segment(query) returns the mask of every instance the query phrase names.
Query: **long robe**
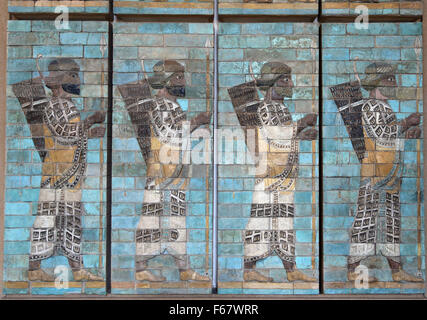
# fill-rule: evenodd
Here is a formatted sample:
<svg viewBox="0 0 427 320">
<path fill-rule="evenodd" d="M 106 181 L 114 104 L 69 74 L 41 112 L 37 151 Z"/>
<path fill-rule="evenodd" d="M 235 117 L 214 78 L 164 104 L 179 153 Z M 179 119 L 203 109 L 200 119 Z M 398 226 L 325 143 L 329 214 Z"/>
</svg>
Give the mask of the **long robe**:
<svg viewBox="0 0 427 320">
<path fill-rule="evenodd" d="M 401 215 L 400 207 L 401 163 L 401 153 L 403 149 L 403 141 L 399 138 L 400 134 L 396 117 L 391 108 L 385 101 L 373 99 L 363 100 L 361 111 L 363 127 L 364 140 L 366 148 L 360 171 L 361 181 L 358 196 L 356 215 L 350 233 L 350 248 L 349 263 L 356 263 L 371 255 L 381 254 L 397 262 L 400 261 Z"/>
<path fill-rule="evenodd" d="M 159 255 L 169 254 L 175 258 L 179 268 L 183 269 L 187 268 L 187 236 L 186 223 L 188 195 L 186 190 L 189 182 L 188 165 L 183 164 L 183 154 L 190 151 L 184 144 L 182 140 L 183 129 L 182 122 L 185 118 L 185 114 L 178 104 L 164 98 L 150 98 L 139 100 L 133 104 L 128 106 L 128 110 L 138 109 L 143 115 L 130 112 L 134 118 L 143 119 L 137 124 L 146 128 L 146 136 L 138 138 L 151 148 L 144 152 L 147 166 L 147 177 L 144 194 L 141 216 L 136 232 L 136 256 L 138 262 L 145 262 Z"/>
<path fill-rule="evenodd" d="M 295 215 L 294 199 L 298 168 L 299 142 L 296 137 L 297 125 L 292 120 L 291 114 L 283 103 L 271 102 L 261 102 L 257 108 L 258 126 L 255 126 L 256 146 L 252 152 L 257 153 L 260 158 L 257 171 L 252 201 L 250 217 L 244 233 L 244 262 L 251 262 L 266 258 L 275 252 L 283 261 L 295 263 L 295 231 L 293 225 L 293 219 Z"/>
<path fill-rule="evenodd" d="M 42 260 L 52 256 L 58 250 L 72 261 L 81 262 L 81 239 L 82 233 L 81 218 L 84 213 L 84 208 L 81 202 L 82 192 L 82 184 L 85 173 L 88 135 L 80 121 L 80 115 L 76 107 L 71 100 L 59 98 L 52 98 L 32 102 L 31 108 L 41 110 L 43 115 L 42 130 L 43 134 L 45 155 L 42 168 L 42 179 L 36 218 L 31 233 L 31 248 L 30 261 Z"/>
</svg>

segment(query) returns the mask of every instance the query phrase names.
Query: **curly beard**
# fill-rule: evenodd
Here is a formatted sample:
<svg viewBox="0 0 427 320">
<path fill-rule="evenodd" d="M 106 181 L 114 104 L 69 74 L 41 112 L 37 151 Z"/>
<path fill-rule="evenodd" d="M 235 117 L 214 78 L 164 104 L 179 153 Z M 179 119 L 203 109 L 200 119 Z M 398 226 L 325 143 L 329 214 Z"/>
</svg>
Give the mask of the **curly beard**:
<svg viewBox="0 0 427 320">
<path fill-rule="evenodd" d="M 167 86 L 166 88 L 169 94 L 170 94 L 177 97 L 185 97 L 185 87 L 183 86 Z"/>
<path fill-rule="evenodd" d="M 80 85 L 72 84 L 63 84 L 62 87 L 65 92 L 76 95 L 80 95 Z"/>
<path fill-rule="evenodd" d="M 293 93 L 293 91 L 291 87 L 273 87 L 274 94 L 281 97 L 286 97 L 291 98 Z"/>
<path fill-rule="evenodd" d="M 397 88 L 392 86 L 386 86 L 382 87 L 378 87 L 378 89 L 382 95 L 390 99 L 392 99 L 396 98 L 397 94 Z"/>
</svg>

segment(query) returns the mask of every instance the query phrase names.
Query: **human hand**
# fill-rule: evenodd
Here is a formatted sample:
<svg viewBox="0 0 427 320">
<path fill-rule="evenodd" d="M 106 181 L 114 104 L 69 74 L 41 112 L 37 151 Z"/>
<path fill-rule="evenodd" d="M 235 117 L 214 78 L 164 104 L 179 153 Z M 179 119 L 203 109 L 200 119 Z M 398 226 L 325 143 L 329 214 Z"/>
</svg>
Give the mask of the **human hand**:
<svg viewBox="0 0 427 320">
<path fill-rule="evenodd" d="M 98 111 L 91 115 L 90 118 L 93 123 L 103 123 L 105 120 L 106 116 L 106 112 L 104 111 Z"/>
<path fill-rule="evenodd" d="M 210 124 L 211 120 L 211 113 L 209 112 L 204 112 L 202 113 L 201 113 L 194 118 L 192 122 L 193 122 L 192 124 L 196 126 L 207 125 L 205 124 Z"/>
<path fill-rule="evenodd" d="M 318 130 L 310 128 L 310 129 L 305 130 L 303 131 L 299 134 L 299 138 L 303 140 L 315 140 L 317 138 L 318 134 Z"/>
<path fill-rule="evenodd" d="M 406 118 L 406 122 L 409 127 L 414 126 L 418 126 L 420 123 L 421 118 L 421 114 L 419 113 L 412 113 L 411 115 Z"/>
<path fill-rule="evenodd" d="M 103 138 L 105 136 L 106 128 L 102 126 L 100 127 L 91 128 L 89 131 L 89 138 Z"/>
<path fill-rule="evenodd" d="M 412 127 L 406 131 L 406 139 L 416 139 L 420 138 L 421 134 L 421 129 L 418 127 Z"/>
<path fill-rule="evenodd" d="M 310 126 L 315 126 L 317 123 L 317 119 L 318 115 L 314 113 L 312 113 L 307 115 L 303 118 L 302 118 L 301 122 L 305 127 Z"/>
</svg>

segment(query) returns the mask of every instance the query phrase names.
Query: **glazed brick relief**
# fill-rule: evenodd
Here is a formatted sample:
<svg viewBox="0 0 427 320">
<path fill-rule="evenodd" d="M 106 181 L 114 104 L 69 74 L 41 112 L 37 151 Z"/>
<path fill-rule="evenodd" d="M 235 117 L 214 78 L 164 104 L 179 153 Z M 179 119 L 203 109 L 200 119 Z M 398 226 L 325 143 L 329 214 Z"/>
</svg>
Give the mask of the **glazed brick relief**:
<svg viewBox="0 0 427 320">
<path fill-rule="evenodd" d="M 7 151 L 5 210 L 4 282 L 6 294 L 70 294 L 74 293 L 101 294 L 105 292 L 105 211 L 106 159 L 105 122 L 107 89 L 107 60 L 108 56 L 106 32 L 109 26 L 102 22 L 70 22 L 70 31 L 56 31 L 53 22 L 37 21 L 10 21 L 8 26 Z M 60 272 L 71 282 L 68 288 L 55 288 L 54 274 Z"/>
<path fill-rule="evenodd" d="M 317 271 L 318 267 L 317 212 L 318 207 L 317 132 L 317 101 L 318 26 L 314 24 L 273 23 L 269 24 L 237 24 L 225 23 L 220 25 L 219 48 L 219 155 L 219 289 L 219 293 L 256 294 L 312 294 L 318 292 Z"/>
<path fill-rule="evenodd" d="M 113 170 L 112 281 L 114 293 L 150 294 L 161 293 L 205 294 L 211 292 L 211 211 L 210 152 L 196 147 L 205 147 L 198 137 L 205 137 L 204 141 L 210 145 L 211 129 L 207 125 L 210 121 L 212 85 L 212 36 L 213 24 L 161 23 L 115 23 L 114 28 L 114 101 Z"/>
<path fill-rule="evenodd" d="M 294 1 L 290 0 L 219 0 L 219 13 L 222 14 L 233 15 L 237 14 L 252 15 L 260 15 L 264 14 L 275 15 L 279 14 L 282 15 L 317 15 L 318 11 L 318 5 L 317 0 L 298 0 Z"/>
<path fill-rule="evenodd" d="M 8 22 L 6 128 L 3 293 L 7 295 L 106 295 L 109 273 L 112 295 L 186 295 L 211 294 L 215 277 L 219 295 L 318 295 L 323 287 L 325 294 L 420 294 L 425 293 L 423 111 L 422 22 L 372 22 L 387 21 L 420 21 L 423 8 L 422 0 L 218 0 L 218 62 L 214 65 L 214 23 L 176 22 L 179 15 L 185 21 L 213 21 L 213 0 L 58 0 L 8 0 L 10 19 L 22 19 Z M 213 123 L 215 67 L 218 71 L 218 158 L 217 231 L 214 235 Z M 72 16 L 67 29 L 58 29 L 52 16 L 63 5 Z M 317 23 L 318 14 L 329 21 L 346 21 L 368 13 L 370 23 Z M 316 21 L 260 23 L 264 16 L 294 21 Z M 113 52 L 109 53 L 109 36 L 114 42 Z M 118 19 L 107 21 L 108 12 Z M 152 19 L 158 22 L 131 22 Z"/>
<path fill-rule="evenodd" d="M 60 0 L 56 1 L 50 0 L 8 0 L 9 12 L 12 13 L 59 13 L 61 12 L 56 12 L 56 8 L 60 6 L 67 6 L 69 13 L 108 13 L 109 9 L 109 0 Z"/>
<path fill-rule="evenodd" d="M 154 0 L 147 1 L 141 0 L 116 0 L 114 3 L 114 13 L 117 14 L 177 14 L 194 15 L 192 14 L 201 15 L 213 15 L 213 1 L 211 0 L 172 1 Z"/>
<path fill-rule="evenodd" d="M 423 7 L 423 0 L 346 0 L 348 1 L 340 0 L 322 0 L 322 15 L 336 15 L 341 16 L 366 14 L 373 15 L 392 15 L 401 16 L 422 15 Z"/>
<path fill-rule="evenodd" d="M 421 115 L 423 110 L 422 91 L 422 43 L 420 23 L 374 23 L 366 30 L 356 30 L 353 24 L 324 24 L 322 41 L 323 49 L 323 94 L 326 99 L 323 106 L 323 161 L 324 233 L 324 274 L 326 293 L 415 293 L 424 291 L 424 276 L 423 159 L 422 144 L 419 138 L 421 133 Z M 366 266 L 371 282 L 367 288 L 355 288 L 355 276 Z"/>
</svg>

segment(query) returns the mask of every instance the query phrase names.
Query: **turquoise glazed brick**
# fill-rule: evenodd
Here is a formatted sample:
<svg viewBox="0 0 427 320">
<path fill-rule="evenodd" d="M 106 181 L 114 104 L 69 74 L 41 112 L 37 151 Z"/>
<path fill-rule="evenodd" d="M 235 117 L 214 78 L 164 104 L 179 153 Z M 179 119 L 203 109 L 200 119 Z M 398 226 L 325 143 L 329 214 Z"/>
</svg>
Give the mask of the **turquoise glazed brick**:
<svg viewBox="0 0 427 320">
<path fill-rule="evenodd" d="M 9 13 L 55 13 L 59 14 L 65 11 L 59 8 L 65 8 L 70 13 L 101 13 L 106 14 L 109 10 L 109 0 L 98 0 L 94 1 L 90 0 L 82 0 L 72 1 L 72 4 L 70 6 L 70 1 L 62 0 L 56 1 L 54 2 L 38 0 L 37 1 L 29 0 L 8 0 Z"/>
<path fill-rule="evenodd" d="M 323 283 L 326 294 L 424 294 L 424 282 L 398 281 L 389 264 L 414 277 L 425 280 L 423 152 L 423 140 L 410 138 L 398 124 L 398 143 L 375 136 L 399 122 L 422 112 L 422 23 L 371 23 L 365 30 L 352 23 L 220 23 L 219 27 L 218 80 L 220 141 L 218 193 L 218 269 L 218 294 L 281 295 L 315 295 L 319 293 L 319 258 L 323 261 Z M 112 187 L 112 293 L 132 295 L 196 295 L 212 293 L 212 167 L 194 160 L 205 152 L 197 134 L 203 133 L 211 143 L 212 125 L 201 125 L 185 148 L 191 151 L 189 166 L 162 166 L 159 146 L 168 146 L 176 126 L 165 136 L 155 123 L 174 122 L 174 115 L 183 113 L 188 121 L 213 108 L 213 23 L 132 23 L 114 22 Z M 82 202 L 80 255 L 88 272 L 99 275 L 104 280 L 85 284 L 75 280 L 70 267 L 64 272 L 73 283 L 68 289 L 30 282 L 28 272 L 34 235 L 45 188 L 40 186 L 46 178 L 46 159 L 36 138 L 41 133 L 30 126 L 26 111 L 12 86 L 32 79 L 41 86 L 36 60 L 48 81 L 52 61 L 59 58 L 73 59 L 79 67 L 80 95 L 71 98 L 84 122 L 96 111 L 107 109 L 109 45 L 101 46 L 103 38 L 108 39 L 109 22 L 70 21 L 68 29 L 56 30 L 53 21 L 10 20 L 8 26 L 6 131 L 7 135 L 4 225 L 4 275 L 3 294 L 8 295 L 105 295 L 106 236 L 106 137 L 88 139 L 83 161 L 86 165 L 80 189 Z M 277 0 L 267 3 L 262 0 L 219 0 L 220 15 L 258 16 L 273 15 L 317 17 L 319 6 L 316 0 Z M 422 1 L 388 0 L 369 1 L 321 0 L 323 16 L 358 16 L 357 6 L 365 6 L 373 16 L 412 16 L 414 21 L 422 16 Z M 213 15 L 213 2 L 209 0 L 174 1 L 114 0 L 114 15 Z M 360 113 L 354 103 L 372 96 L 386 101 L 388 113 L 376 110 L 357 133 L 348 130 L 358 122 L 345 120 L 331 89 L 348 82 L 360 88 L 353 92 L 352 113 Z M 48 1 L 9 0 L 9 14 L 54 14 L 56 7 Z M 108 15 L 109 1 L 78 1 L 68 7 L 70 13 Z M 358 289 L 347 273 L 359 264 L 380 281 Z M 68 259 L 57 250 L 55 255 L 41 261 L 40 268 L 54 276 L 56 266 L 68 266 Z M 320 106 L 323 123 L 315 119 L 302 133 L 296 132 L 299 121 L 311 113 L 318 114 Z M 171 108 L 145 123 L 143 108 Z M 353 135 L 364 134 L 365 151 L 358 152 Z M 372 148 L 401 155 L 388 161 L 389 154 L 372 157 Z M 323 200 L 323 230 L 319 230 L 318 209 L 319 198 Z M 153 97 L 172 99 L 177 104 L 161 105 L 157 100 L 141 101 Z M 160 179 L 171 168 L 182 180 Z M 389 87 L 377 85 L 382 81 L 396 81 L 396 96 Z M 183 280 L 183 269 L 205 281 Z M 357 223 L 371 230 L 378 223 L 375 235 L 358 230 Z M 249 140 L 253 132 L 259 143 L 254 152 Z M 181 86 L 172 86 L 172 81 L 185 81 L 185 95 Z M 423 118 L 409 130 L 413 135 L 422 124 Z M 322 31 L 322 53 L 319 57 L 319 27 Z M 319 237 L 323 240 L 323 257 L 319 257 Z M 161 201 L 152 192 L 160 184 Z M 176 190 L 185 191 L 185 199 L 173 195 Z M 261 109 L 271 97 L 277 104 Z M 322 81 L 319 85 L 319 58 L 322 63 Z M 148 143 L 153 159 L 143 154 Z M 322 129 L 323 140 L 319 142 L 315 133 Z M 282 104 L 289 119 L 281 119 Z M 54 93 L 52 89 L 43 88 L 48 97 Z M 323 106 L 317 104 L 322 89 Z M 373 79 L 378 72 L 386 75 L 380 79 Z M 369 180 L 370 170 L 374 170 L 376 177 Z M 268 171 L 262 170 L 265 161 L 269 163 Z M 312 129 L 312 139 L 304 135 Z M 319 178 L 319 161 L 323 175 Z M 282 155 L 288 156 L 284 165 Z M 147 281 L 151 277 L 161 281 Z"/>
<path fill-rule="evenodd" d="M 148 149 L 150 155 L 160 151 L 158 145 L 167 143 L 154 132 L 142 132 L 135 123 L 135 113 L 129 112 L 132 104 L 125 88 L 130 85 L 142 85 L 164 75 L 162 66 L 171 64 L 182 72 L 185 83 L 185 94 L 173 93 L 165 99 L 175 99 L 179 109 L 189 120 L 206 111 L 207 105 L 212 109 L 213 57 L 213 25 L 209 23 L 113 23 L 114 42 L 113 109 L 113 152 L 112 205 L 113 261 L 127 261 L 122 265 L 116 262 L 112 267 L 112 292 L 119 294 L 211 294 L 212 264 L 211 258 L 212 226 L 212 193 L 208 191 L 212 188 L 211 169 L 208 163 L 195 161 L 196 151 L 204 151 L 198 138 L 194 135 L 184 149 L 191 151 L 189 165 L 181 160 L 185 167 L 180 176 L 189 183 L 180 190 L 171 183 L 158 185 L 162 200 L 153 198 L 151 186 L 154 181 L 149 176 L 154 168 L 162 165 L 159 155 L 156 160 L 151 160 L 141 151 L 147 150 L 141 142 L 148 138 L 153 149 Z M 127 13 L 126 5 L 140 13 L 156 12 L 162 6 L 165 14 L 177 12 L 174 7 L 191 7 L 187 13 L 196 13 L 195 9 L 199 4 L 210 5 L 210 3 L 185 2 L 144 2 L 145 7 L 139 6 L 143 2 L 115 1 L 115 13 Z M 178 216 L 172 212 L 171 194 L 177 189 L 185 192 L 185 199 L 180 199 L 180 212 Z M 146 98 L 164 96 L 167 89 L 150 82 Z M 182 277 L 185 270 L 192 272 L 202 280 L 194 284 Z M 140 281 L 147 273 L 154 277 L 162 277 L 159 283 Z M 164 209 L 157 215 L 149 213 L 153 201 Z M 146 233 L 153 229 L 159 236 L 159 242 L 146 238 Z M 166 69 L 167 77 L 176 75 L 173 69 Z M 206 130 L 207 140 L 211 140 L 210 132 Z M 175 234 L 179 234 L 179 239 L 171 238 Z M 144 97 L 138 97 L 139 101 L 143 101 Z M 146 112 L 141 110 L 139 117 Z M 145 234 L 143 242 L 140 235 Z"/>
<path fill-rule="evenodd" d="M 370 15 L 396 16 L 400 15 L 421 16 L 423 11 L 423 1 L 419 0 L 412 1 L 396 0 L 379 0 L 374 3 L 369 1 L 365 1 L 355 2 L 347 0 L 322 0 L 322 14 L 326 16 L 345 15 L 345 16 L 352 15 L 358 15 L 366 13 Z"/>
<path fill-rule="evenodd" d="M 369 136 L 369 130 L 381 122 L 366 122 L 365 117 L 368 113 L 367 102 L 383 103 L 395 119 L 393 124 L 423 110 L 421 88 L 422 75 L 421 48 L 422 38 L 421 23 L 370 23 L 368 29 L 357 29 L 354 24 L 323 24 L 324 33 L 322 41 L 327 47 L 323 52 L 323 91 L 324 95 L 323 116 L 323 169 L 324 247 L 324 268 L 325 294 L 400 294 L 416 287 L 419 292 L 423 292 L 423 285 L 399 283 L 397 278 L 393 278 L 388 261 L 394 261 L 397 267 L 416 279 L 424 277 L 423 253 L 424 249 L 423 237 L 418 236 L 417 229 L 424 230 L 424 224 L 417 222 L 417 216 L 423 222 L 423 179 L 421 174 L 423 165 L 422 158 L 422 141 L 408 137 L 404 132 L 398 131 L 401 148 L 392 143 L 382 149 L 380 132 Z M 349 275 L 359 263 L 367 268 L 370 275 L 377 278 L 379 282 L 370 284 L 368 289 L 357 289 L 355 282 L 349 280 Z M 369 87 L 368 82 L 384 73 L 388 67 L 390 71 L 389 80 L 395 81 L 397 95 L 386 93 L 381 97 L 374 93 L 381 84 Z M 396 176 L 381 187 L 376 187 L 391 173 L 387 163 L 397 163 Z M 338 88 L 348 88 L 351 81 L 354 90 L 339 97 Z M 374 156 L 386 150 L 398 150 L 381 158 Z M 348 113 L 345 107 L 350 99 L 353 106 L 360 105 Z M 394 206 L 394 219 L 387 220 L 390 213 L 390 203 Z M 399 223 L 399 229 L 390 229 L 390 220 Z M 400 11 L 405 4 L 417 6 L 418 2 L 400 2 Z M 375 217 L 371 224 L 365 220 L 371 212 Z M 364 145 L 357 145 L 359 135 L 363 139 Z M 395 195 L 391 202 L 384 200 L 391 194 Z M 363 123 L 364 131 L 349 131 L 359 129 Z M 361 225 L 368 230 L 364 236 Z M 377 146 L 368 147 L 372 140 Z M 374 171 L 366 169 L 373 164 Z M 343 59 L 343 52 L 350 53 Z M 386 244 L 389 251 L 382 249 Z M 393 156 L 400 155 L 399 161 Z M 397 187 L 393 190 L 393 180 Z M 385 171 L 378 171 L 381 166 Z M 329 4 L 325 3 L 325 11 Z M 369 96 L 377 99 L 369 100 Z"/>
<path fill-rule="evenodd" d="M 180 0 L 176 1 L 164 1 L 160 2 L 154 1 L 130 0 L 114 0 L 114 13 L 118 15 L 123 14 L 158 14 L 162 15 L 166 14 L 183 15 L 213 15 L 213 1 L 202 1 L 198 0 L 184 1 Z M 193 33 L 199 33 L 198 31 Z"/>
<path fill-rule="evenodd" d="M 291 2 L 286 0 L 275 0 L 270 2 L 255 0 L 251 1 L 233 0 L 219 0 L 219 14 L 230 15 L 249 15 L 247 16 L 256 15 L 304 15 L 313 16 L 318 14 L 318 5 L 317 1 L 310 0 L 308 1 L 304 1 L 300 0 Z M 255 23 L 251 25 L 248 25 L 248 28 L 257 28 Z M 275 28 L 279 29 L 282 27 L 278 24 Z"/>
<path fill-rule="evenodd" d="M 248 130 L 258 130 L 258 136 L 263 135 L 263 129 L 252 123 L 245 124 L 244 115 L 236 114 L 239 106 L 259 100 L 261 104 L 245 114 L 258 114 L 269 88 L 273 81 L 264 88 L 253 86 L 253 79 L 261 79 L 271 62 L 276 62 L 290 73 L 288 81 L 292 81 L 292 90 L 282 102 L 277 97 L 277 103 L 285 103 L 287 113 L 294 122 L 301 119 L 308 113 L 317 113 L 317 92 L 316 88 L 318 51 L 318 29 L 308 24 L 296 23 L 221 23 L 219 30 L 219 121 L 222 153 L 220 157 L 218 206 L 219 216 L 219 293 L 237 292 L 247 294 L 318 294 L 317 255 L 318 237 L 316 229 L 318 174 L 317 140 L 298 142 L 298 162 L 294 165 L 299 169 L 291 188 L 286 186 L 288 198 L 274 199 L 273 194 L 264 189 L 270 182 L 256 177 L 256 165 L 262 164 L 273 154 L 289 155 L 284 149 L 276 149 L 270 153 L 266 152 L 273 144 L 263 147 L 258 140 L 258 147 L 251 147 L 245 136 L 256 135 Z M 289 265 L 297 270 L 313 281 L 305 283 L 292 281 Z M 288 248 L 292 248 L 292 253 L 273 249 L 276 233 L 286 237 L 281 240 Z M 229 13 L 227 6 L 242 6 L 246 4 L 220 2 L 220 13 Z M 284 206 L 291 206 L 292 214 L 278 213 Z M 243 83 L 253 92 L 245 97 Z M 290 224 L 279 227 L 275 224 L 287 220 Z M 249 148 L 258 148 L 260 154 L 253 154 Z M 287 130 L 285 125 L 281 124 L 281 130 Z M 258 177 L 266 175 L 260 171 Z M 237 90 L 234 98 L 232 90 Z M 240 94 L 243 100 L 237 101 Z M 281 197 L 279 190 L 276 197 Z"/>
<path fill-rule="evenodd" d="M 75 105 L 74 113 L 67 121 L 82 121 L 95 112 L 105 109 L 107 93 L 108 51 L 107 22 L 91 22 L 90 27 L 94 30 L 83 30 L 82 25 L 87 29 L 89 25 L 80 21 L 71 21 L 68 30 L 56 29 L 53 21 L 14 21 L 8 22 L 8 39 L 7 134 L 8 138 L 5 201 L 5 232 L 4 267 L 7 271 L 3 287 L 7 289 L 6 293 L 61 295 L 76 294 L 105 294 L 105 229 L 106 193 L 104 189 L 106 184 L 105 168 L 107 159 L 105 135 L 101 141 L 102 131 L 96 136 L 88 131 L 80 132 L 75 146 L 87 138 L 90 143 L 74 147 L 66 144 L 59 147 L 53 139 L 61 138 L 61 130 L 49 135 L 49 126 L 54 118 L 43 118 L 43 113 L 30 117 L 27 112 L 28 108 L 43 102 L 45 97 L 50 101 L 56 101 L 55 92 L 41 84 L 36 62 L 37 58 L 41 74 L 48 80 L 56 64 L 65 69 L 64 64 L 69 63 L 80 70 L 74 74 L 80 78 L 80 92 L 62 100 Z M 76 217 L 74 224 L 65 222 L 74 233 L 73 244 L 77 245 L 74 258 L 69 251 L 67 256 L 85 271 L 99 276 L 96 288 L 86 287 L 72 273 L 63 251 L 49 249 L 39 256 L 35 248 L 38 244 L 60 246 L 60 226 L 59 220 L 64 218 L 65 202 L 70 209 L 68 217 Z M 72 157 L 75 151 L 81 154 L 74 163 L 81 167 L 80 171 L 69 169 L 69 179 L 78 178 L 75 186 L 58 183 L 56 190 L 65 194 L 72 190 L 78 194 L 72 201 L 57 200 L 46 195 L 56 191 L 45 180 L 58 179 L 67 173 L 65 168 L 56 178 L 48 166 L 56 166 L 58 161 L 73 163 L 65 154 L 66 149 Z M 69 280 L 76 281 L 69 289 L 60 289 L 50 285 L 32 286 L 27 271 L 35 261 L 40 261 L 40 268 L 53 278 L 56 267 L 60 265 L 67 268 Z M 53 223 L 52 227 L 46 226 L 43 209 L 49 208 Z M 63 84 L 50 80 L 50 88 L 62 86 L 65 93 L 71 90 Z M 46 241 L 36 236 L 38 232 L 48 232 L 52 234 Z M 34 131 L 35 126 L 42 128 L 41 132 Z M 65 151 L 58 156 L 58 147 Z M 30 85 L 37 90 L 31 93 Z M 100 41 L 102 36 L 105 40 L 104 44 Z M 67 138 L 69 133 L 62 132 Z M 22 91 L 27 87 L 28 92 Z"/>
</svg>

